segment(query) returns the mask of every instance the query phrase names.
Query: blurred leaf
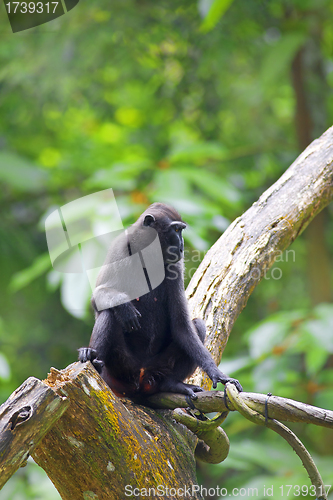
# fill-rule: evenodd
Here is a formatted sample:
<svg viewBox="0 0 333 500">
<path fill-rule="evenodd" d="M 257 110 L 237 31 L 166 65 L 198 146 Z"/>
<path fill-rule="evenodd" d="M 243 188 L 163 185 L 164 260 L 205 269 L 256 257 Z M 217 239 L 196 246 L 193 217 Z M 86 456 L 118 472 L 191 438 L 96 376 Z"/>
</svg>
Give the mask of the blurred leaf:
<svg viewBox="0 0 333 500">
<path fill-rule="evenodd" d="M 213 0 L 213 1 L 207 14 L 200 28 L 201 31 L 205 33 L 213 29 L 224 14 L 234 0 Z"/>
<path fill-rule="evenodd" d="M 190 242 L 191 246 L 201 251 L 205 251 L 208 250 L 208 246 L 206 241 L 197 234 L 191 227 L 187 227 L 186 231 L 184 235 L 185 242 Z"/>
<path fill-rule="evenodd" d="M 98 170 L 88 179 L 84 183 L 86 188 L 99 188 L 97 189 L 109 188 L 123 190 L 127 191 L 134 190 L 137 185 L 137 179 L 141 172 L 146 171 L 150 163 L 146 162 L 138 161 L 137 162 L 127 163 L 122 162 L 114 164 L 108 168 Z"/>
<path fill-rule="evenodd" d="M 181 173 L 182 177 L 188 179 L 188 181 L 192 183 L 210 197 L 219 202 L 230 203 L 233 207 L 239 203 L 241 199 L 240 192 L 226 179 L 213 173 L 206 169 L 202 168 L 183 168 L 178 171 Z"/>
<path fill-rule="evenodd" d="M 66 310 L 76 318 L 83 318 L 86 316 L 88 307 L 88 302 L 92 292 L 87 276 L 84 274 L 65 273 L 63 276 L 61 288 L 61 301 Z"/>
<path fill-rule="evenodd" d="M 297 468 L 298 462 L 301 469 L 302 465 L 298 461 L 298 457 L 293 453 L 292 449 L 287 446 L 282 442 L 275 442 L 274 448 L 266 445 L 268 444 L 264 441 L 249 439 L 245 439 L 240 443 L 233 443 L 230 449 L 230 459 L 237 459 L 245 462 L 245 464 L 254 464 L 260 467 L 264 470 L 274 474 L 281 474 L 281 472 L 290 470 L 290 468 Z M 220 464 L 223 468 L 227 465 L 227 461 Z"/>
<path fill-rule="evenodd" d="M 284 321 L 279 321 L 277 318 L 275 321 L 271 320 L 268 320 L 260 324 L 249 332 L 249 346 L 251 358 L 259 359 L 262 355 L 270 353 L 274 347 L 282 342 L 286 335 L 288 330 L 289 325 Z"/>
<path fill-rule="evenodd" d="M 309 374 L 313 375 L 320 371 L 326 362 L 328 357 L 328 353 L 327 350 L 319 345 L 313 345 L 313 342 L 305 354 L 306 366 Z"/>
<path fill-rule="evenodd" d="M 44 253 L 36 258 L 32 265 L 25 269 L 16 273 L 13 275 L 9 284 L 9 290 L 12 292 L 16 292 L 20 290 L 32 282 L 32 281 L 40 276 L 50 269 L 51 263 L 49 253 Z"/>
<path fill-rule="evenodd" d="M 49 177 L 47 173 L 29 161 L 13 153 L 0 151 L 0 180 L 10 185 L 14 190 L 25 191 L 38 191 L 45 188 Z"/>
<path fill-rule="evenodd" d="M 196 164 L 201 163 L 207 160 L 223 160 L 227 156 L 228 152 L 221 144 L 210 142 L 203 142 L 199 143 L 195 143 L 188 145 L 178 145 L 174 147 L 171 151 L 168 156 L 170 163 L 188 162 L 192 162 Z"/>
<path fill-rule="evenodd" d="M 156 172 L 151 192 L 153 200 L 170 203 L 176 207 L 175 201 L 187 199 L 191 200 L 191 194 L 190 185 L 185 177 L 183 176 L 177 171 L 173 169 L 169 169 Z M 196 210 L 200 210 L 200 206 Z"/>
<path fill-rule="evenodd" d="M 1 353 L 0 354 L 0 379 L 5 380 L 9 380 L 11 373 L 9 364 L 5 356 Z"/>
<path fill-rule="evenodd" d="M 306 33 L 300 32 L 288 32 L 282 36 L 282 38 L 274 45 L 269 47 L 265 58 L 263 59 L 262 64 L 261 76 L 263 83 L 266 87 L 270 87 L 274 83 L 279 80 L 282 72 L 290 69 L 290 65 L 296 53 L 300 48 L 306 39 Z"/>
<path fill-rule="evenodd" d="M 254 367 L 253 375 L 255 390 L 259 392 L 272 392 L 275 385 L 276 379 L 277 370 L 278 370 L 279 361 L 276 357 L 272 357 L 264 360 L 258 365 Z"/>
<path fill-rule="evenodd" d="M 241 356 L 243 357 L 239 357 L 232 360 L 223 358 L 220 365 L 220 369 L 225 373 L 230 374 L 232 374 L 240 370 L 253 364 L 253 360 L 248 356 Z"/>
<path fill-rule="evenodd" d="M 313 338 L 326 352 L 333 353 L 333 304 L 321 304 L 315 308 L 314 312 L 318 319 L 310 320 L 305 323 L 303 329 L 310 333 Z"/>
<path fill-rule="evenodd" d="M 314 404 L 319 407 L 328 409 L 332 409 L 333 407 L 333 388 L 327 388 L 329 389 L 318 391 L 315 395 L 315 397 Z"/>
<path fill-rule="evenodd" d="M 225 217 L 219 214 L 214 216 L 211 222 L 213 227 L 222 232 L 224 232 L 227 228 L 230 225 L 231 221 Z"/>
<path fill-rule="evenodd" d="M 47 286 L 48 290 L 52 292 L 54 291 L 58 288 L 61 283 L 62 277 L 62 273 L 58 272 L 53 269 L 53 270 L 48 273 L 47 276 Z"/>
</svg>

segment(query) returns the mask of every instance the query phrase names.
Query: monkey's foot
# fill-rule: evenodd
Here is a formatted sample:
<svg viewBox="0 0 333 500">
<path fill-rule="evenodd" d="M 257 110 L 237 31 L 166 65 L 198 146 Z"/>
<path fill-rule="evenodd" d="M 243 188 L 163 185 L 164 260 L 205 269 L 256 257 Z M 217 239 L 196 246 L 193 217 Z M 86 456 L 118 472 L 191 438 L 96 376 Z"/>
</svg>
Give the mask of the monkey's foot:
<svg viewBox="0 0 333 500">
<path fill-rule="evenodd" d="M 214 390 L 217 386 L 217 383 L 220 382 L 225 385 L 227 383 L 233 383 L 239 392 L 240 392 L 244 391 L 240 383 L 237 379 L 232 378 L 228 376 L 222 372 L 217 368 L 215 368 L 213 373 L 207 373 L 211 379 L 213 383 L 213 386 Z"/>
<path fill-rule="evenodd" d="M 224 386 L 226 383 L 230 383 L 234 384 L 238 391 L 241 392 L 243 391 L 242 385 L 240 383 L 237 379 L 231 378 L 227 378 L 227 379 L 224 383 L 223 381 Z"/>
<path fill-rule="evenodd" d="M 105 363 L 101 360 L 97 359 L 97 353 L 95 349 L 82 347 L 84 348 L 78 348 L 79 355 L 78 356 L 79 361 L 83 363 L 89 361 L 93 364 L 96 370 L 101 374 L 102 369 Z"/>
<path fill-rule="evenodd" d="M 191 399 L 197 399 L 196 392 L 200 392 L 204 390 L 201 387 L 190 384 L 186 384 L 183 382 L 168 378 L 170 379 L 166 379 L 160 384 L 159 389 L 162 392 L 169 392 L 183 394 L 190 396 Z"/>
<path fill-rule="evenodd" d="M 190 384 L 186 384 L 184 383 L 185 386 L 191 389 L 195 392 L 202 392 L 205 390 L 201 387 L 196 385 Z"/>
</svg>

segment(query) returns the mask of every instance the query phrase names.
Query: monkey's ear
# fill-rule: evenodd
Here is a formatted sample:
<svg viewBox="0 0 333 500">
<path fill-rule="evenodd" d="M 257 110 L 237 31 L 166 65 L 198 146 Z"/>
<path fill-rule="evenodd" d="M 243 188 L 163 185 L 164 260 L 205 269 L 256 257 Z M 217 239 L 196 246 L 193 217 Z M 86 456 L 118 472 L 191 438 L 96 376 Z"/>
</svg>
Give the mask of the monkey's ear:
<svg viewBox="0 0 333 500">
<path fill-rule="evenodd" d="M 151 214 L 147 214 L 144 219 L 143 225 L 145 226 L 149 226 L 155 221 L 155 217 L 152 215 Z"/>
</svg>

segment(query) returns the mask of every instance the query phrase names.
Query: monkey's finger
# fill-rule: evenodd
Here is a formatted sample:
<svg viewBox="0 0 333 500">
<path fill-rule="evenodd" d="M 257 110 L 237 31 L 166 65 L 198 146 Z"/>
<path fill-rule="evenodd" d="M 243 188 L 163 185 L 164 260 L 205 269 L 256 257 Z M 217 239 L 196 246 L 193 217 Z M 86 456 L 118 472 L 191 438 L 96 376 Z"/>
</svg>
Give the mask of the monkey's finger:
<svg viewBox="0 0 333 500">
<path fill-rule="evenodd" d="M 80 362 L 85 363 L 83 362 L 91 361 L 96 358 L 97 354 L 95 349 L 89 348 L 79 348 L 78 350 L 79 354 L 78 357 Z"/>
<path fill-rule="evenodd" d="M 243 391 L 243 387 L 242 386 L 238 380 L 236 380 L 235 383 L 234 383 L 239 392 L 242 392 Z"/>
<path fill-rule="evenodd" d="M 140 312 L 135 308 L 135 312 L 138 317 L 141 318 L 142 316 Z"/>
</svg>

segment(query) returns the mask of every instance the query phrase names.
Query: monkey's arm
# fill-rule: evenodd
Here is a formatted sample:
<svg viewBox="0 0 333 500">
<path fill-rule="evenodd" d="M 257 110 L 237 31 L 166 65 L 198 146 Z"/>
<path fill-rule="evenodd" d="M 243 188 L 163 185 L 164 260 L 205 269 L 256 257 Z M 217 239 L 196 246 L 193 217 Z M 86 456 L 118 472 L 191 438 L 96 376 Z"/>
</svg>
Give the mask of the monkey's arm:
<svg viewBox="0 0 333 500">
<path fill-rule="evenodd" d="M 228 382 L 233 383 L 239 391 L 242 391 L 242 387 L 238 380 L 229 377 L 218 369 L 210 353 L 200 340 L 198 335 L 194 328 L 189 316 L 187 307 L 187 303 L 184 292 L 183 294 L 178 294 L 181 302 L 177 304 L 173 304 L 171 300 L 169 305 L 170 309 L 171 327 L 171 332 L 174 340 L 187 354 L 193 361 L 205 371 L 213 383 L 213 387 L 216 388 L 218 382 L 225 384 Z"/>
<path fill-rule="evenodd" d="M 240 393 L 243 390 L 240 382 L 236 379 L 230 377 L 219 370 L 207 348 L 202 344 L 192 326 L 191 322 L 184 322 L 180 321 L 173 331 L 173 335 L 175 340 L 179 345 L 197 365 L 201 367 L 213 382 L 213 387 L 216 388 L 218 382 L 225 384 L 229 382 L 234 384 Z"/>
<path fill-rule="evenodd" d="M 106 309 L 112 309 L 116 319 L 125 330 L 128 331 L 136 330 L 140 329 L 140 324 L 138 319 L 141 315 L 131 302 L 127 295 L 114 289 L 106 283 L 96 287 L 93 293 L 92 302 L 94 309 L 99 312 Z"/>
</svg>

